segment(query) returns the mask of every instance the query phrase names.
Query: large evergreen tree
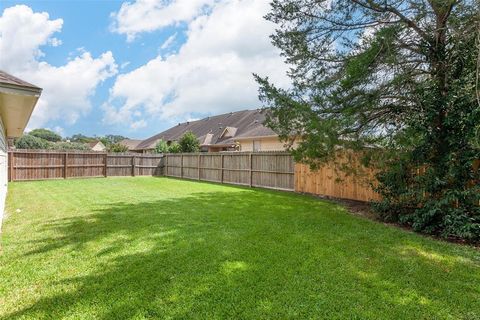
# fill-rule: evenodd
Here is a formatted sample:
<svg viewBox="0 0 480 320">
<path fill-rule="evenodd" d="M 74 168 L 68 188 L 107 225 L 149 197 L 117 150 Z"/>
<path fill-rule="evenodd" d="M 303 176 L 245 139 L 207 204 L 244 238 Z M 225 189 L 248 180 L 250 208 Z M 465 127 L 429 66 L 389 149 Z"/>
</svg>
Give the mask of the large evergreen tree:
<svg viewBox="0 0 480 320">
<path fill-rule="evenodd" d="M 272 110 L 266 123 L 286 141 L 301 137 L 298 148 L 292 151 L 295 157 L 314 166 L 333 159 L 339 150 L 360 150 L 367 164 L 375 164 L 379 170 L 379 190 L 384 200 L 376 206 L 384 218 L 410 224 L 416 229 L 426 232 L 480 240 L 479 173 L 473 164 L 480 156 L 480 100 L 478 92 L 479 36 L 480 6 L 477 0 L 273 0 L 271 12 L 265 17 L 278 25 L 276 32 L 272 37 L 273 43 L 279 48 L 290 65 L 291 89 L 279 89 L 266 78 L 255 76 L 260 85 L 260 97 Z"/>
</svg>

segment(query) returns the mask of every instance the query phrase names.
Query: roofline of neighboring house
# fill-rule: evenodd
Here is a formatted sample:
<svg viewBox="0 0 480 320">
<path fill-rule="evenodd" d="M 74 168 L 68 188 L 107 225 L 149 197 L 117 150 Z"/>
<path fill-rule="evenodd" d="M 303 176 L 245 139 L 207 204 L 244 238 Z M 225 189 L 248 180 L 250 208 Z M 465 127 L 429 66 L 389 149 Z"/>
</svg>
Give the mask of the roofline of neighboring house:
<svg viewBox="0 0 480 320">
<path fill-rule="evenodd" d="M 271 138 L 278 137 L 278 135 L 266 135 L 262 136 L 254 136 L 240 137 L 236 138 L 234 137 L 230 139 L 232 139 L 241 141 L 242 140 L 258 139 L 267 138 Z M 199 146 L 204 147 L 222 147 L 235 145 L 235 143 L 227 144 L 217 143 L 219 144 L 202 144 Z M 156 148 L 154 147 L 144 147 L 146 148 L 132 149 L 133 151 L 148 150 L 152 150 Z"/>
</svg>

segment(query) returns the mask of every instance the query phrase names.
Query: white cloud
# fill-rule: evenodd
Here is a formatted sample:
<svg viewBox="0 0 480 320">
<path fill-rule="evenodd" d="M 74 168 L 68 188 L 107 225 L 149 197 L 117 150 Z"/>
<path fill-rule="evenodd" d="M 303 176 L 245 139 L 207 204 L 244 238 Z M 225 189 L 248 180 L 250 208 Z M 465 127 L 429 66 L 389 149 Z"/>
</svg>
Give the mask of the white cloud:
<svg viewBox="0 0 480 320">
<path fill-rule="evenodd" d="M 147 126 L 147 122 L 146 121 L 142 119 L 143 120 L 139 120 L 134 122 L 130 125 L 131 129 L 135 130 L 146 127 Z"/>
<path fill-rule="evenodd" d="M 106 52 L 95 59 L 89 52 L 83 50 L 75 53 L 66 64 L 59 66 L 54 66 L 40 59 L 44 55 L 39 48 L 45 45 L 58 46 L 62 41 L 52 36 L 61 30 L 63 22 L 61 19 L 50 20 L 48 13 L 35 13 L 28 6 L 18 5 L 4 10 L 0 18 L 0 68 L 43 88 L 43 93 L 32 116 L 29 127 L 33 128 L 46 125 L 49 120 L 60 119 L 66 121 L 68 125 L 76 122 L 79 117 L 90 111 L 91 107 L 89 99 L 94 93 L 97 86 L 103 81 L 117 73 L 117 67 L 111 52 Z"/>
<path fill-rule="evenodd" d="M 62 45 L 62 41 L 59 39 L 55 38 L 51 38 L 49 41 L 49 44 L 54 47 L 56 47 Z"/>
<path fill-rule="evenodd" d="M 166 41 L 161 45 L 160 49 L 166 49 L 172 45 L 177 35 L 177 33 L 174 34 L 168 37 Z"/>
<path fill-rule="evenodd" d="M 111 29 L 118 33 L 127 35 L 128 42 L 134 40 L 137 34 L 144 32 L 150 32 L 170 25 L 174 25 L 181 22 L 188 22 L 203 12 L 216 1 L 214 0 L 172 0 L 168 1 L 162 0 L 139 0 L 133 3 L 125 2 L 117 13 L 112 13 L 113 22 Z"/>
<path fill-rule="evenodd" d="M 38 47 L 48 44 L 53 34 L 61 30 L 63 23 L 63 19 L 49 20 L 49 14 L 45 12 L 39 13 L 33 13 L 32 9 L 24 5 L 17 5 L 17 6 L 6 8 L 0 18 L 0 62 L 3 68 L 6 66 L 15 69 L 22 67 L 27 68 L 37 63 L 36 59 L 44 55 Z"/>
<path fill-rule="evenodd" d="M 125 68 L 129 65 L 130 65 L 130 61 L 125 61 L 127 62 L 123 62 L 120 66 L 120 69 L 124 69 Z"/>
<path fill-rule="evenodd" d="M 65 132 L 64 133 L 64 128 L 63 128 L 59 126 L 55 126 L 53 129 L 53 131 L 54 131 L 63 137 Z"/>
<path fill-rule="evenodd" d="M 269 8 L 268 2 L 263 0 L 231 0 L 215 4 L 210 14 L 197 17 L 189 23 L 186 42 L 177 53 L 165 57 L 159 56 L 133 71 L 118 76 L 110 92 L 110 99 L 104 107 L 104 122 L 124 123 L 132 120 L 135 112 L 142 111 L 144 117 L 156 117 L 173 119 L 188 118 L 194 113 L 213 114 L 242 109 L 259 107 L 258 86 L 253 78 L 252 73 L 269 76 L 274 82 L 287 88 L 289 82 L 285 73 L 287 68 L 277 50 L 270 42 L 269 35 L 274 32 L 274 25 L 263 19 Z"/>
</svg>

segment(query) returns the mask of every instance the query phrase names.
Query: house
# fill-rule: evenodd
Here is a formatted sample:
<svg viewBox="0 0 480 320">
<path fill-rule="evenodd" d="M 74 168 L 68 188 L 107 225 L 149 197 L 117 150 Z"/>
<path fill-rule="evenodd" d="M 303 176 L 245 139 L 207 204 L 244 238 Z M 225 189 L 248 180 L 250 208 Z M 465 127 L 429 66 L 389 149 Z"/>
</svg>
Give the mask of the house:
<svg viewBox="0 0 480 320">
<path fill-rule="evenodd" d="M 99 152 L 104 151 L 106 150 L 106 146 L 100 141 L 98 140 L 93 141 L 86 144 L 90 147 L 90 149 L 93 151 L 97 151 Z"/>
<path fill-rule="evenodd" d="M 21 136 L 29 120 L 35 106 L 41 94 L 42 89 L 0 70 L 0 227 L 4 208 L 4 204 L 7 191 L 8 171 L 8 155 L 7 151 L 8 145 L 13 143 L 13 139 Z"/>
<path fill-rule="evenodd" d="M 136 150 L 136 148 L 142 141 L 143 140 L 128 139 L 124 139 L 120 141 L 119 140 L 119 144 L 124 146 L 128 148 L 128 151 L 132 151 Z"/>
<path fill-rule="evenodd" d="M 181 123 L 169 129 L 147 139 L 138 144 L 134 151 L 145 153 L 152 152 L 159 140 L 162 139 L 169 144 L 178 141 L 188 130 L 197 136 L 201 146 L 201 150 L 205 152 L 234 151 L 281 151 L 285 150 L 285 145 L 279 139 L 276 133 L 264 125 L 267 110 L 255 109 L 257 110 L 246 110 L 228 113 L 205 118 L 200 120 Z"/>
</svg>

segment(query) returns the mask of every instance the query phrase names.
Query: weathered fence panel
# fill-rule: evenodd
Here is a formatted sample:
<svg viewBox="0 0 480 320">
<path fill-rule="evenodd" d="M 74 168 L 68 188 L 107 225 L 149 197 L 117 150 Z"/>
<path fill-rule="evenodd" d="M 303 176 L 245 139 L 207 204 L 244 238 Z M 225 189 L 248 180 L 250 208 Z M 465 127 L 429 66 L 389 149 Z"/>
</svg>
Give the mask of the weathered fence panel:
<svg viewBox="0 0 480 320">
<path fill-rule="evenodd" d="M 255 157 L 252 157 L 252 186 L 264 186 L 276 189 L 293 189 L 294 183 L 294 177 L 295 165 L 292 156 L 286 153 L 281 154 L 277 154 L 273 161 L 267 158 L 267 155 L 260 154 Z"/>
<path fill-rule="evenodd" d="M 48 153 L 32 153 L 19 151 L 9 155 L 9 176 L 10 180 L 31 180 L 36 178 L 41 179 L 47 179 L 64 178 L 64 167 L 65 169 L 64 161 L 65 157 L 63 153 L 54 152 Z"/>
<path fill-rule="evenodd" d="M 199 180 L 217 182 L 222 182 L 222 155 L 217 153 L 213 154 L 201 155 L 199 161 L 200 165 L 200 169 Z"/>
<path fill-rule="evenodd" d="M 85 177 L 95 177 L 106 176 L 105 168 L 106 166 L 105 162 L 106 154 L 100 153 L 66 153 L 67 157 L 66 168 L 67 166 L 67 171 L 66 178 Z"/>
<path fill-rule="evenodd" d="M 168 155 L 166 156 L 165 165 L 165 174 L 166 176 L 177 177 L 182 177 L 182 155 Z"/>
<path fill-rule="evenodd" d="M 110 154 L 107 157 L 107 176 L 135 176 L 135 157 L 130 154 L 118 154 L 114 155 Z"/>
<path fill-rule="evenodd" d="M 278 189 L 285 190 L 294 190 L 294 166 L 292 157 L 288 153 L 282 152 L 259 152 L 255 153 L 247 152 L 226 152 L 224 153 L 211 153 L 167 154 L 165 162 L 165 175 L 167 176 L 223 183 Z"/>
<path fill-rule="evenodd" d="M 163 175 L 163 155 L 121 154 L 111 154 L 96 152 L 65 151 L 33 150 L 15 150 L 9 152 L 9 181 L 42 180 L 49 179 L 91 177 L 124 176 L 147 175 Z"/>
<path fill-rule="evenodd" d="M 134 161 L 136 170 L 134 175 L 145 176 L 159 176 L 163 175 L 163 168 L 164 164 L 163 163 L 164 159 L 163 155 L 141 155 L 133 157 Z"/>
</svg>

